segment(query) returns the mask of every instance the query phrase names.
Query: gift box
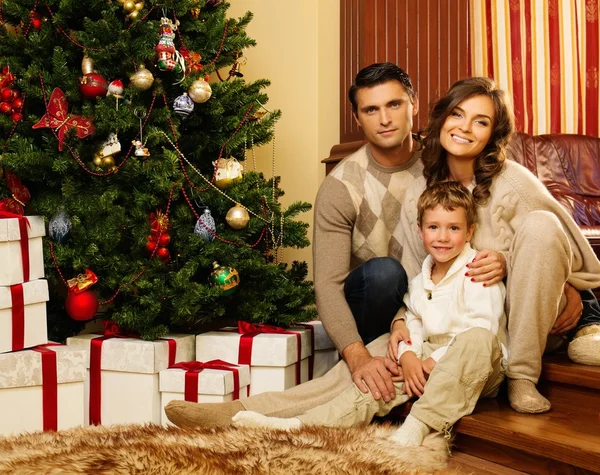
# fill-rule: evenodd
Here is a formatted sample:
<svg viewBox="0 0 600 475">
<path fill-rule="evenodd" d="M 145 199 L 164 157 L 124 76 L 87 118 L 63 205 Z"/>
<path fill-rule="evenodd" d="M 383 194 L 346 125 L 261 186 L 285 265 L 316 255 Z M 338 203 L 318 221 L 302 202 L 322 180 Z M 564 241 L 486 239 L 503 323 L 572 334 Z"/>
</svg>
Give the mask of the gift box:
<svg viewBox="0 0 600 475">
<path fill-rule="evenodd" d="M 9 287 L 0 286 L 0 353 L 15 351 L 47 343 L 46 303 L 49 299 L 47 280 L 40 279 L 21 284 L 17 284 Z"/>
<path fill-rule="evenodd" d="M 86 365 L 89 370 L 85 383 L 85 391 L 84 402 L 85 406 L 84 417 L 85 424 L 101 424 L 106 425 L 132 423 L 161 423 L 161 408 L 159 386 L 159 372 L 176 362 L 194 360 L 194 335 L 171 334 L 160 340 L 152 341 L 109 335 L 88 334 L 67 338 L 67 344 L 72 347 L 85 348 L 90 353 Z"/>
<path fill-rule="evenodd" d="M 0 355 L 0 435 L 14 435 L 19 433 L 46 430 L 59 430 L 84 425 L 84 380 L 86 373 L 87 351 L 61 345 L 40 347 Z"/>
<path fill-rule="evenodd" d="M 238 328 L 228 327 L 220 330 L 200 334 L 196 336 L 196 360 L 203 361 L 217 359 L 236 364 L 250 364 L 250 395 L 271 391 L 282 391 L 309 380 L 309 358 L 311 354 L 311 339 L 309 329 L 297 328 L 292 331 L 265 325 L 252 325 L 245 322 L 239 322 Z"/>
<path fill-rule="evenodd" d="M 250 373 L 248 365 L 236 365 L 217 360 L 206 362 L 193 361 L 176 365 L 182 367 L 173 367 L 159 372 L 159 380 L 162 406 L 161 417 L 163 425 L 172 425 L 165 413 L 164 408 L 171 400 L 184 400 L 194 402 L 209 403 L 224 402 L 246 398 L 248 393 L 247 389 L 250 382 Z"/>
<path fill-rule="evenodd" d="M 326 373 L 339 362 L 339 354 L 333 343 L 326 332 L 321 321 L 316 320 L 298 325 L 303 328 L 311 328 L 314 333 L 313 369 L 312 374 L 312 378 L 317 378 L 322 376 Z"/>
<path fill-rule="evenodd" d="M 0 219 L 0 265 L 0 286 L 7 286 L 44 278 L 44 264 L 42 242 L 42 238 L 45 234 L 45 227 L 43 218 L 38 216 L 28 216 L 23 219 L 13 218 Z"/>
</svg>

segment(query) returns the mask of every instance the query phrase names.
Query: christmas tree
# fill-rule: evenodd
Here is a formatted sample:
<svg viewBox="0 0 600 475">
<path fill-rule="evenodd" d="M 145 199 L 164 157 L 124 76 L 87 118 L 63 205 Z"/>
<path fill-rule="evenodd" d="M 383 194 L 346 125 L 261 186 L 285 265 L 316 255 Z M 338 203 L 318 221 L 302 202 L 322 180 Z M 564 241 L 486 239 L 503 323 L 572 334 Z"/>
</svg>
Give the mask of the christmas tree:
<svg viewBox="0 0 600 475">
<path fill-rule="evenodd" d="M 228 4 L 219 0 L 105 0 L 85 3 L 78 0 L 0 0 L 0 82 L 1 163 L 5 178 L 0 185 L 0 208 L 16 210 L 25 204 L 25 215 L 43 215 L 50 224 L 44 247 L 46 272 L 51 294 L 48 311 L 50 337 L 60 339 L 81 329 L 82 321 L 96 316 L 96 295 L 102 316 L 151 340 L 168 332 L 226 318 L 283 325 L 314 318 L 312 283 L 305 280 L 307 264 L 295 262 L 289 267 L 279 260 L 279 248 L 308 246 L 307 224 L 294 218 L 311 208 L 309 203 L 297 202 L 283 210 L 278 200 L 283 193 L 276 177 L 257 172 L 250 149 L 271 142 L 280 111 L 267 111 L 266 80 L 245 82 L 238 66 L 245 49 L 256 45 L 244 30 L 252 18 L 251 12 L 238 19 L 227 17 Z"/>
</svg>

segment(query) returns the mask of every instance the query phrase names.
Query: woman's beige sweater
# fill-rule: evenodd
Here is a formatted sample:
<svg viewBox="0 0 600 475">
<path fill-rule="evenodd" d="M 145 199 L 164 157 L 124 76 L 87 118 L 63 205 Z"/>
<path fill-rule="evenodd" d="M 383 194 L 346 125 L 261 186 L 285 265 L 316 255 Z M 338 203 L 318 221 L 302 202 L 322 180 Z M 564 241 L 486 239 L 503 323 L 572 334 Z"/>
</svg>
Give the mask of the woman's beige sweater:
<svg viewBox="0 0 600 475">
<path fill-rule="evenodd" d="M 487 249 L 503 253 L 506 258 L 509 274 L 511 258 L 509 250 L 516 232 L 529 213 L 538 210 L 551 211 L 558 219 L 569 240 L 572 252 L 571 273 L 567 281 L 579 290 L 595 288 L 600 286 L 600 263 L 586 238 L 570 215 L 551 195 L 543 184 L 526 168 L 515 162 L 507 161 L 502 172 L 495 177 L 490 188 L 490 197 L 486 205 L 478 207 L 478 220 L 472 242 L 473 247 L 480 250 Z M 417 231 L 417 201 L 426 184 L 425 178 L 422 177 L 414 181 L 407 191 L 401 213 L 401 222 L 404 232 L 402 262 L 409 277 L 412 278 L 420 272 L 422 263 L 426 255 Z M 544 233 L 545 229 L 539 229 L 540 234 Z M 543 277 L 551 279 L 551 274 Z M 545 249 L 538 249 L 542 254 Z M 537 269 L 530 269 L 534 274 Z"/>
</svg>

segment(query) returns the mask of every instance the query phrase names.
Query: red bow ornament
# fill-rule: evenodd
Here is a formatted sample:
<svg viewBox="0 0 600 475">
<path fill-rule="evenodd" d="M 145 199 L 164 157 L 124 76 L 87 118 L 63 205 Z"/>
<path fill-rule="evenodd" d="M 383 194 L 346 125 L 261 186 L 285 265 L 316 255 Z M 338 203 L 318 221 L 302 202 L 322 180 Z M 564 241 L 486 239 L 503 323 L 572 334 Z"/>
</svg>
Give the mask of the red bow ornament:
<svg viewBox="0 0 600 475">
<path fill-rule="evenodd" d="M 24 207 L 30 199 L 31 196 L 27 188 L 21 184 L 21 180 L 13 173 L 9 170 L 5 170 L 5 176 L 7 185 L 12 193 L 12 197 L 0 200 L 0 211 L 5 211 L 20 215 L 24 215 Z"/>
<path fill-rule="evenodd" d="M 88 269 L 87 268 L 85 274 L 80 274 L 76 277 L 68 280 L 67 284 L 69 288 L 69 292 L 77 294 L 81 293 L 87 290 L 94 284 L 98 281 L 98 278 L 94 272 Z"/>
<path fill-rule="evenodd" d="M 58 151 L 63 151 L 64 134 L 71 129 L 75 129 L 77 137 L 81 139 L 94 133 L 95 128 L 91 119 L 68 114 L 68 104 L 64 93 L 60 88 L 55 88 L 52 93 L 47 108 L 46 114 L 32 128 L 34 129 L 47 127 L 52 128 L 57 132 L 59 143 Z"/>
</svg>

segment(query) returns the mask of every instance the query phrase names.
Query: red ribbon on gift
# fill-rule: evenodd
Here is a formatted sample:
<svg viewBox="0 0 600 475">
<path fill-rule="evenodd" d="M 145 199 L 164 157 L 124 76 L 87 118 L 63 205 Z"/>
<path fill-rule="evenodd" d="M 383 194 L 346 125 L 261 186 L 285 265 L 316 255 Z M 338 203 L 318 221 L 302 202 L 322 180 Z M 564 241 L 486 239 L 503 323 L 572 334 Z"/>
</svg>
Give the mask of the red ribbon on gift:
<svg viewBox="0 0 600 475">
<path fill-rule="evenodd" d="M 263 334 L 292 334 L 296 336 L 297 346 L 297 360 L 295 368 L 296 381 L 296 385 L 301 384 L 301 355 L 302 351 L 301 342 L 301 333 L 292 331 L 280 327 L 262 324 L 253 324 L 243 321 L 238 321 L 238 332 L 242 335 L 239 343 L 238 364 L 244 364 L 251 365 L 253 340 L 256 335 Z M 249 393 L 249 385 L 248 390 Z"/>
<path fill-rule="evenodd" d="M 112 320 L 103 321 L 104 329 L 104 335 L 100 337 L 95 338 L 90 341 L 90 389 L 89 412 L 89 423 L 93 425 L 97 425 L 101 424 L 101 363 L 102 345 L 104 341 L 114 338 L 131 338 L 140 339 L 139 335 L 134 332 L 124 330 Z M 167 339 L 169 346 L 169 355 L 168 357 L 169 365 L 175 361 L 176 345 L 175 340 Z"/>
<path fill-rule="evenodd" d="M 313 379 L 314 371 L 315 347 L 315 340 L 314 325 L 306 323 L 301 323 L 296 325 L 309 330 L 310 332 L 311 346 L 311 352 L 309 358 L 309 372 L 308 379 L 309 381 Z"/>
<path fill-rule="evenodd" d="M 238 366 L 221 360 L 213 360 L 206 362 L 193 361 L 187 362 L 181 362 L 173 365 L 168 369 L 175 368 L 186 369 L 184 392 L 184 397 L 185 401 L 198 402 L 198 389 L 199 373 L 206 369 L 211 369 L 229 371 L 233 372 L 234 383 L 233 400 L 239 399 L 239 393 L 240 387 Z"/>
<path fill-rule="evenodd" d="M 23 288 L 22 284 L 17 284 L 10 287 L 12 305 L 11 309 L 12 323 L 12 351 L 20 350 L 24 348 L 24 336 L 25 332 L 24 311 L 24 303 Z"/>
<path fill-rule="evenodd" d="M 41 354 L 42 374 L 42 399 L 43 421 L 43 431 L 58 431 L 58 391 L 57 368 L 57 362 L 56 353 L 46 347 L 51 346 L 64 346 L 51 343 L 46 345 L 40 345 L 31 349 Z"/>
<path fill-rule="evenodd" d="M 0 219 L 18 219 L 18 221 L 20 232 L 20 238 L 21 256 L 23 272 L 23 282 L 28 282 L 30 278 L 30 266 L 29 245 L 28 226 L 30 226 L 29 220 L 24 216 L 10 212 L 0 210 Z"/>
</svg>

